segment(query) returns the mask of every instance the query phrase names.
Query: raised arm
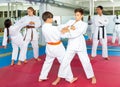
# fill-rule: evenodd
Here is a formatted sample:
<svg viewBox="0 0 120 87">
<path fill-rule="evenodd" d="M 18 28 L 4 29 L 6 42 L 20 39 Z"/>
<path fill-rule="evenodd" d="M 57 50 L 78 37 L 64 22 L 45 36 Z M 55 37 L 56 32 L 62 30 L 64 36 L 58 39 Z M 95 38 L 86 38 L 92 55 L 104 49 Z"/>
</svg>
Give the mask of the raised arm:
<svg viewBox="0 0 120 87">
<path fill-rule="evenodd" d="M 85 23 L 81 24 L 83 25 L 79 24 L 76 26 L 75 25 L 75 30 L 73 30 L 69 29 L 69 32 L 68 32 L 62 35 L 64 36 L 61 37 L 68 38 L 75 38 L 79 36 L 84 34 L 87 28 L 87 24 Z"/>
</svg>

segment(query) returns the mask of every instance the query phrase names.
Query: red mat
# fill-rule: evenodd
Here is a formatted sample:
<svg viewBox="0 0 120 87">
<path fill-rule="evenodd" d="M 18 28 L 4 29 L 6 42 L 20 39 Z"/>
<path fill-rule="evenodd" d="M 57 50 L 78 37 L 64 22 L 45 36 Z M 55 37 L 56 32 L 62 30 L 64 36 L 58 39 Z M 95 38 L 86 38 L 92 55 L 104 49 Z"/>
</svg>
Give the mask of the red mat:
<svg viewBox="0 0 120 87">
<path fill-rule="evenodd" d="M 94 71 L 97 79 L 97 83 L 96 85 L 92 85 L 91 82 L 91 80 L 87 80 L 82 67 L 77 56 L 77 54 L 71 64 L 74 75 L 74 76 L 78 76 L 78 80 L 75 83 L 71 84 L 70 84 L 64 80 L 61 81 L 57 86 L 53 86 L 51 85 L 52 81 L 54 81 L 57 76 L 58 68 L 59 68 L 59 64 L 56 59 L 54 62 L 54 64 L 50 72 L 48 78 L 50 78 L 46 81 L 39 83 L 38 81 L 38 77 L 42 66 L 44 61 L 45 56 L 41 56 L 41 58 L 43 58 L 41 62 L 35 61 L 34 59 L 28 60 L 30 61 L 26 64 L 22 64 L 24 65 L 18 66 L 16 65 L 12 67 L 10 66 L 0 69 L 0 87 L 120 87 L 120 57 L 110 56 L 111 59 L 109 61 L 105 60 L 99 56 L 98 56 L 93 60 L 91 62 L 93 66 Z"/>
<path fill-rule="evenodd" d="M 119 46 L 118 41 L 118 37 L 116 40 L 114 44 L 112 44 L 112 36 L 107 36 L 108 43 L 106 44 L 109 46 Z M 91 46 L 92 44 L 92 40 L 90 41 L 86 41 L 86 44 Z M 99 45 L 100 46 L 101 46 L 100 42 Z"/>
</svg>

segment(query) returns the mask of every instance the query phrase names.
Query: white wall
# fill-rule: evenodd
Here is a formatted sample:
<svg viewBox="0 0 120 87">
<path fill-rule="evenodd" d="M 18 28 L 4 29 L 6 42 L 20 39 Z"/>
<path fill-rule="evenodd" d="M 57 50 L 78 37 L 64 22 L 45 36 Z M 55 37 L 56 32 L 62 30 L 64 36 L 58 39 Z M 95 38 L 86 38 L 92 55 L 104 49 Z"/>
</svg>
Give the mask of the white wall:
<svg viewBox="0 0 120 87">
<path fill-rule="evenodd" d="M 51 5 L 48 4 L 47 6 L 47 10 L 52 12 L 55 16 L 70 16 L 74 15 L 74 9 L 67 8 L 59 7 Z"/>
</svg>

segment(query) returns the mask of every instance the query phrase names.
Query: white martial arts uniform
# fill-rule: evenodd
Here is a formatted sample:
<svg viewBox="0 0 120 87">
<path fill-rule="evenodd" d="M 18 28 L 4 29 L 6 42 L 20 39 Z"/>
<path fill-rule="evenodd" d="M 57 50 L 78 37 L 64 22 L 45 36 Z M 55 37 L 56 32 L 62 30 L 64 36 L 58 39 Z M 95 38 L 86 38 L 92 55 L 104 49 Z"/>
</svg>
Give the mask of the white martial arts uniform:
<svg viewBox="0 0 120 87">
<path fill-rule="evenodd" d="M 39 78 L 40 79 L 44 80 L 47 79 L 48 74 L 50 70 L 54 60 L 56 57 L 58 59 L 59 63 L 61 63 L 65 53 L 65 49 L 61 41 L 60 43 L 56 45 L 51 45 L 47 43 L 51 42 L 49 43 L 55 43 L 60 41 L 61 39 L 61 34 L 57 27 L 56 26 L 52 26 L 52 24 L 46 23 L 42 26 L 42 31 L 43 35 L 45 38 L 46 44 L 47 42 L 46 47 L 46 58 L 41 71 Z"/>
<path fill-rule="evenodd" d="M 88 20 L 88 27 L 86 32 L 88 36 L 88 39 L 92 39 L 92 20 Z"/>
<path fill-rule="evenodd" d="M 117 35 L 118 37 L 118 44 L 120 44 L 120 20 L 119 16 L 117 20 L 116 16 L 113 21 L 115 22 L 115 27 L 113 31 L 113 34 L 112 43 L 115 43 L 116 37 Z"/>
<path fill-rule="evenodd" d="M 20 52 L 18 60 L 23 61 L 25 60 L 26 56 L 25 51 L 24 53 L 25 45 L 25 41 L 23 41 L 23 37 L 24 38 L 20 32 L 20 31 L 23 27 L 27 25 L 27 23 L 23 23 L 25 24 L 21 24 L 17 25 L 15 24 L 11 26 L 10 25 L 9 32 L 9 33 L 12 45 L 13 50 L 12 53 L 12 60 L 17 60 L 18 52 L 19 52 L 19 48 L 20 48 Z M 5 46 L 7 45 L 7 38 L 8 40 L 7 34 L 7 30 L 5 27 L 4 34 L 3 41 L 2 45 Z"/>
<path fill-rule="evenodd" d="M 70 64 L 76 53 L 77 53 L 82 64 L 86 75 L 88 79 L 89 78 L 92 78 L 94 75 L 92 67 L 88 56 L 86 46 L 85 39 L 83 35 L 86 31 L 87 27 L 87 24 L 85 22 L 81 21 L 79 21 L 75 23 L 75 20 L 70 20 L 66 25 L 65 23 L 64 27 L 73 25 L 74 23 L 75 29 L 76 30 L 70 30 L 70 32 L 69 33 L 65 33 L 63 36 L 63 37 L 68 38 L 68 43 L 66 52 L 61 65 L 59 71 L 58 77 L 65 78 L 68 82 L 69 80 L 69 82 L 73 80 L 73 75 L 71 69 Z"/>
<path fill-rule="evenodd" d="M 91 56 L 94 57 L 96 56 L 97 48 L 99 42 L 99 40 L 102 45 L 102 57 L 104 58 L 108 57 L 107 41 L 106 27 L 108 23 L 108 20 L 106 16 L 102 15 L 101 16 L 97 15 L 98 16 L 95 16 L 93 23 L 94 21 L 94 26 L 95 30 L 94 28 L 93 39 L 92 52 Z"/>
<path fill-rule="evenodd" d="M 29 43 L 31 42 L 33 48 L 34 58 L 38 58 L 39 54 L 39 49 L 38 42 L 39 34 L 37 30 L 41 25 L 41 21 L 40 21 L 39 17 L 32 15 L 34 16 L 30 16 L 28 15 L 20 19 L 17 23 L 19 24 L 20 23 L 31 22 L 31 21 L 35 23 L 35 25 L 29 25 L 31 26 L 35 26 L 35 28 L 27 29 L 26 30 L 24 38 L 26 42 L 26 47 L 27 45 L 25 52 L 26 54 L 27 52 L 27 48 Z M 31 38 L 32 33 L 33 31 L 33 38 Z"/>
</svg>

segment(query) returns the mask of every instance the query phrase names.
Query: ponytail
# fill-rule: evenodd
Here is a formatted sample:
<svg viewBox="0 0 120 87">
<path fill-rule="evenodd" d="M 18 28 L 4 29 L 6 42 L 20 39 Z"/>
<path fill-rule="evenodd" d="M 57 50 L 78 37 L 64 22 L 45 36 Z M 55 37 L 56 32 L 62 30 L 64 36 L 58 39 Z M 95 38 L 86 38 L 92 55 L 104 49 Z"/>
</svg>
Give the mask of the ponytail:
<svg viewBox="0 0 120 87">
<path fill-rule="evenodd" d="M 4 23 L 4 25 L 7 30 L 7 36 L 8 40 L 7 38 L 7 43 L 11 42 L 10 41 L 9 36 L 9 28 L 11 25 L 11 20 L 10 19 L 6 19 Z"/>
</svg>

